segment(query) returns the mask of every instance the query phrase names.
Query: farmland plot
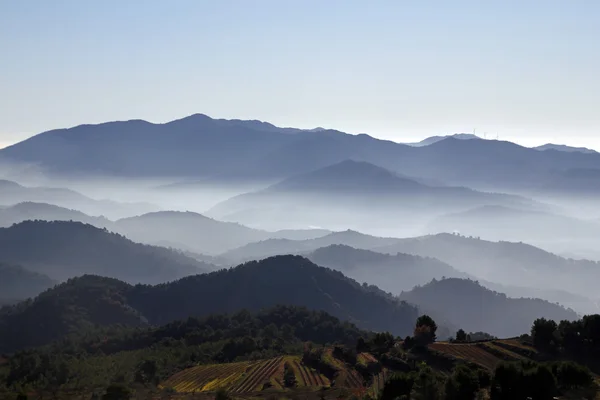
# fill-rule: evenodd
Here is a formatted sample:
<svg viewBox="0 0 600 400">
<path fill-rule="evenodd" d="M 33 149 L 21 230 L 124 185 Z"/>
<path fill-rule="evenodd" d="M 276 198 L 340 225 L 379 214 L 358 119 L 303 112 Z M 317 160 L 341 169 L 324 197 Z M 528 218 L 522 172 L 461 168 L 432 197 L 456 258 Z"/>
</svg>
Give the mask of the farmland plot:
<svg viewBox="0 0 600 400">
<path fill-rule="evenodd" d="M 490 370 L 494 369 L 502 360 L 484 349 L 481 348 L 474 344 L 454 344 L 438 342 L 428 346 L 430 348 L 441 353 L 449 355 L 462 360 L 470 361 Z"/>
</svg>

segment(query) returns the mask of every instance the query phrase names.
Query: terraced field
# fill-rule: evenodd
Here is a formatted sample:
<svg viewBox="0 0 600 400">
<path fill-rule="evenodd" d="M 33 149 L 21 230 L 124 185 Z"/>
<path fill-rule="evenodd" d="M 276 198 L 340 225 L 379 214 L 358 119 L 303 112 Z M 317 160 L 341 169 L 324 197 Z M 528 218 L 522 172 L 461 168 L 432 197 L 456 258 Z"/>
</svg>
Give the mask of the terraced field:
<svg viewBox="0 0 600 400">
<path fill-rule="evenodd" d="M 275 374 L 282 375 L 283 373 L 283 357 L 279 357 L 273 359 L 262 361 L 248 372 L 245 376 L 241 378 L 228 388 L 231 393 L 246 393 L 260 391 L 265 383 L 271 383 L 271 379 Z"/>
<path fill-rule="evenodd" d="M 507 361 L 514 361 L 527 360 L 527 358 L 509 350 L 510 349 L 497 345 L 496 342 L 485 342 L 478 345 L 478 346 L 483 348 L 502 360 Z"/>
<path fill-rule="evenodd" d="M 317 388 L 322 387 L 327 387 L 331 385 L 329 379 L 312 368 L 308 367 L 301 363 L 300 357 L 295 357 L 286 357 L 286 362 L 288 366 L 293 370 L 296 377 L 297 385 L 299 387 L 313 387 Z"/>
<path fill-rule="evenodd" d="M 434 343 L 429 346 L 431 349 L 450 356 L 475 363 L 487 369 L 492 370 L 500 363 L 504 361 L 514 361 L 527 360 L 528 358 L 523 355 L 521 351 L 511 351 L 511 345 L 515 345 L 515 350 L 520 349 L 524 350 L 528 348 L 521 344 L 516 340 L 505 340 L 501 341 L 494 341 L 475 343 L 464 344 L 441 342 Z"/>
<path fill-rule="evenodd" d="M 391 376 L 391 372 L 387 369 L 383 369 L 379 374 L 373 377 L 373 383 L 370 389 L 371 394 L 376 398 L 380 392 L 383 388 L 387 379 Z"/>
<path fill-rule="evenodd" d="M 323 360 L 336 370 L 338 371 L 335 380 L 334 386 L 341 387 L 345 387 L 355 389 L 364 388 L 363 380 L 359 373 L 355 370 L 349 368 L 340 360 L 334 357 L 333 354 L 332 349 L 327 349 L 323 356 Z"/>
<path fill-rule="evenodd" d="M 211 392 L 224 387 L 231 393 L 241 394 L 258 392 L 268 388 L 283 389 L 283 378 L 284 368 L 286 364 L 293 369 L 297 379 L 298 387 L 308 387 L 316 389 L 331 386 L 331 381 L 313 369 L 301 364 L 300 357 L 288 356 L 259 361 L 224 364 L 203 365 L 190 368 L 174 375 L 160 385 L 163 388 L 172 388 L 178 393 Z"/>
<path fill-rule="evenodd" d="M 529 345 L 523 344 L 519 340 L 515 339 L 505 339 L 501 340 L 495 340 L 493 343 L 496 345 L 506 349 L 512 352 L 529 357 L 535 357 L 538 353 L 537 349 Z"/>
<path fill-rule="evenodd" d="M 226 387 L 235 382 L 250 371 L 256 369 L 255 366 L 259 363 L 253 362 L 240 362 L 227 364 L 205 365 L 198 366 L 187 369 L 176 374 L 171 377 L 160 386 L 172 388 L 178 392 L 200 392 L 217 390 L 222 387 Z"/>
<path fill-rule="evenodd" d="M 480 365 L 485 368 L 491 370 L 503 361 L 492 354 L 484 349 L 479 347 L 474 344 L 454 344 L 442 342 L 436 342 L 429 346 L 431 349 L 451 356 L 459 359 L 473 362 Z"/>
<path fill-rule="evenodd" d="M 366 364 L 377 362 L 376 358 L 372 355 L 369 353 L 359 353 L 357 357 L 358 362 L 363 364 L 364 365 L 368 365 Z"/>
</svg>

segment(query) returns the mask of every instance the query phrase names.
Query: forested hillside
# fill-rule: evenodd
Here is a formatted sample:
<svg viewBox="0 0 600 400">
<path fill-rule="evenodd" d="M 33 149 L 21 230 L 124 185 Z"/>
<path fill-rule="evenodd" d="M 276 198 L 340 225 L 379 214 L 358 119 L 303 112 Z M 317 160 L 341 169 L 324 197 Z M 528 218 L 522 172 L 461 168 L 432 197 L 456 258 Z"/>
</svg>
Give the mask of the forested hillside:
<svg viewBox="0 0 600 400">
<path fill-rule="evenodd" d="M 93 274 L 120 279 L 132 283 L 143 283 L 154 284 L 173 280 L 189 275 L 208 271 L 215 268 L 168 249 L 135 243 L 125 237 L 88 225 L 77 222 L 63 221 L 26 221 L 7 228 L 0 228 L 0 253 L 3 261 L 27 266 L 30 270 L 47 275 L 51 278 L 60 281 L 85 274 Z"/>
<path fill-rule="evenodd" d="M 376 331 L 389 331 L 401 336 L 411 332 L 417 311 L 415 307 L 395 299 L 376 288 L 363 286 L 338 272 L 315 265 L 306 259 L 298 256 L 279 256 L 256 262 L 250 262 L 231 269 L 187 277 L 174 282 L 154 286 L 144 285 L 133 286 L 114 279 L 91 276 L 76 278 L 45 292 L 33 300 L 3 309 L 0 318 L 0 352 L 48 343 L 70 333 L 80 333 L 96 325 L 124 324 L 130 326 L 149 324 L 160 325 L 179 319 L 204 316 L 216 313 L 230 313 L 245 309 L 256 311 L 280 304 L 299 306 L 327 312 L 343 320 L 355 323 L 359 327 Z"/>
<path fill-rule="evenodd" d="M 530 329 L 532 321 L 540 317 L 559 320 L 574 320 L 579 317 L 574 311 L 566 309 L 560 306 L 540 299 L 522 298 L 516 299 L 507 297 L 503 294 L 492 291 L 480 286 L 478 282 L 466 279 L 452 279 L 436 280 L 407 292 L 401 294 L 400 298 L 413 304 L 418 305 L 421 311 L 449 320 L 456 326 L 471 332 L 481 331 L 486 332 L 498 337 L 514 337 L 522 334 Z"/>
</svg>

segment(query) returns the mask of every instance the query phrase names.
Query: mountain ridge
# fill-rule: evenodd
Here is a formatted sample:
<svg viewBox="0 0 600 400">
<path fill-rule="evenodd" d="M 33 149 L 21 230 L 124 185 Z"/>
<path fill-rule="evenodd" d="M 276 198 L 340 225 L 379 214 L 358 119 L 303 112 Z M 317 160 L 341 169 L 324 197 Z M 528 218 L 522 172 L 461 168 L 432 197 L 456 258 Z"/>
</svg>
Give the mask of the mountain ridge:
<svg viewBox="0 0 600 400">
<path fill-rule="evenodd" d="M 67 129 L 47 131 L 0 151 L 0 161 L 18 163 L 34 164 L 53 174 L 71 174 L 85 176 L 92 174 L 129 177 L 151 176 L 210 177 L 214 179 L 239 178 L 260 180 L 279 179 L 307 172 L 348 159 L 356 159 L 378 164 L 385 168 L 425 179 L 433 179 L 453 185 L 486 188 L 492 178 L 497 189 L 523 189 L 542 181 L 555 169 L 562 170 L 573 168 L 600 168 L 600 154 L 541 151 L 495 140 L 463 140 L 450 137 L 428 146 L 416 147 L 378 139 L 365 135 L 353 135 L 333 130 L 305 130 L 300 134 L 282 134 L 281 130 L 296 128 L 273 128 L 271 124 L 256 121 L 224 122 L 205 116 L 190 119 L 183 118 L 175 123 L 155 124 L 143 121 L 115 122 L 96 125 L 83 125 Z M 110 164 L 106 154 L 111 150 Z"/>
<path fill-rule="evenodd" d="M 33 345 L 41 345 L 94 324 L 105 326 L 117 323 L 133 326 L 146 325 L 162 325 L 177 320 L 239 311 L 243 309 L 255 311 L 280 305 L 302 306 L 312 310 L 327 312 L 344 320 L 354 322 L 359 326 L 384 331 L 392 331 L 399 335 L 410 333 L 417 315 L 417 308 L 394 299 L 375 288 L 366 288 L 339 272 L 318 266 L 299 256 L 280 256 L 206 274 L 191 276 L 173 282 L 157 285 L 131 285 L 115 279 L 89 275 L 73 279 L 43 293 L 37 299 L 0 310 L 0 352 L 22 348 Z M 51 322 L 43 321 L 39 313 L 43 311 L 48 315 L 48 309 L 52 310 L 52 315 L 61 315 L 61 319 L 53 318 Z M 30 329 L 48 322 L 46 329 Z"/>
<path fill-rule="evenodd" d="M 27 266 L 29 270 L 45 274 L 56 280 L 61 281 L 77 276 L 91 273 L 118 278 L 134 283 L 159 283 L 180 278 L 184 276 L 214 269 L 211 265 L 199 262 L 180 253 L 164 248 L 139 244 L 117 234 L 84 223 L 68 221 L 25 221 L 7 228 L 0 228 L 0 253 L 5 262 Z"/>
</svg>

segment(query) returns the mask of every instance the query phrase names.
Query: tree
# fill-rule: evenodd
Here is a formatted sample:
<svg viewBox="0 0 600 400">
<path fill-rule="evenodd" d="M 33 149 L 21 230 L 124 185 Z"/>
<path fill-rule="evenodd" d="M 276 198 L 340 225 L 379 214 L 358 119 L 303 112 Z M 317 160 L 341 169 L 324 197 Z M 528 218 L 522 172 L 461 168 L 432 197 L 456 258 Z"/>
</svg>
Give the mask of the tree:
<svg viewBox="0 0 600 400">
<path fill-rule="evenodd" d="M 407 399 L 412 390 L 415 378 L 412 374 L 402 373 L 396 373 L 386 382 L 380 396 L 380 400 L 392 400 L 406 396 Z"/>
<path fill-rule="evenodd" d="M 535 320 L 531 329 L 531 333 L 534 345 L 537 347 L 545 349 L 552 349 L 556 347 L 556 338 L 555 333 L 558 327 L 556 323 L 552 320 L 548 320 L 544 318 L 540 318 Z"/>
<path fill-rule="evenodd" d="M 371 341 L 371 345 L 370 347 L 372 351 L 379 352 L 386 352 L 395 345 L 395 338 L 391 333 L 387 332 L 380 332 L 375 334 Z"/>
<path fill-rule="evenodd" d="M 466 332 L 462 329 L 459 329 L 456 334 L 456 341 L 459 342 L 466 342 L 467 340 L 467 336 Z"/>
<path fill-rule="evenodd" d="M 479 389 L 479 380 L 477 374 L 469 368 L 463 365 L 458 365 L 454 370 L 452 376 L 447 380 L 445 390 L 445 398 L 448 400 L 454 400 L 473 399 L 476 393 Z"/>
<path fill-rule="evenodd" d="M 356 351 L 359 353 L 363 352 L 368 351 L 368 347 L 363 337 L 359 337 L 357 341 L 356 347 Z"/>
<path fill-rule="evenodd" d="M 230 398 L 229 394 L 227 392 L 224 388 L 221 388 L 217 390 L 215 394 L 215 400 L 229 400 Z"/>
<path fill-rule="evenodd" d="M 545 365 L 538 365 L 534 368 L 523 372 L 523 381 L 522 385 L 526 392 L 526 396 L 530 397 L 534 400 L 540 400 L 551 399 L 558 393 L 556 379 L 550 369 Z"/>
<path fill-rule="evenodd" d="M 557 378 L 558 383 L 562 388 L 569 389 L 580 387 L 585 387 L 589 385 L 593 382 L 593 376 L 588 368 L 573 362 L 561 362 L 553 364 L 553 373 Z"/>
<path fill-rule="evenodd" d="M 114 383 L 107 387 L 106 392 L 102 398 L 104 400 L 128 400 L 132 398 L 133 393 L 128 387 L 123 384 L 119 383 Z"/>
<path fill-rule="evenodd" d="M 135 381 L 142 383 L 151 383 L 155 381 L 156 376 L 158 369 L 157 364 L 155 360 L 143 360 L 138 366 L 136 370 L 135 377 Z"/>
<path fill-rule="evenodd" d="M 523 389 L 521 385 L 520 375 L 522 374 L 521 370 L 513 363 L 502 363 L 495 369 L 491 384 L 491 400 L 509 400 L 521 398 L 523 394 Z"/>
<path fill-rule="evenodd" d="M 418 346 L 425 346 L 430 343 L 432 343 L 436 340 L 436 336 L 437 326 L 435 322 L 432 318 L 427 315 L 422 315 L 417 319 L 415 328 L 414 333 L 414 338 Z"/>
<path fill-rule="evenodd" d="M 285 386 L 289 388 L 297 386 L 297 382 L 295 374 L 292 368 L 286 363 L 285 367 L 284 376 L 284 382 Z"/>
<path fill-rule="evenodd" d="M 412 387 L 410 398 L 414 400 L 437 400 L 441 398 L 441 391 L 435 372 L 428 366 L 421 367 Z"/>
</svg>

